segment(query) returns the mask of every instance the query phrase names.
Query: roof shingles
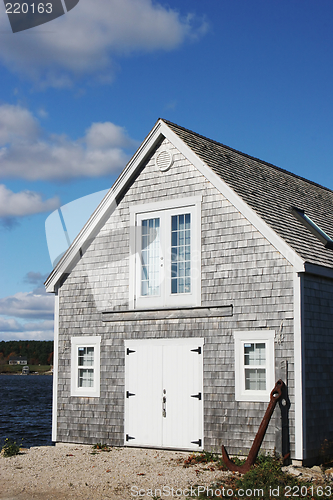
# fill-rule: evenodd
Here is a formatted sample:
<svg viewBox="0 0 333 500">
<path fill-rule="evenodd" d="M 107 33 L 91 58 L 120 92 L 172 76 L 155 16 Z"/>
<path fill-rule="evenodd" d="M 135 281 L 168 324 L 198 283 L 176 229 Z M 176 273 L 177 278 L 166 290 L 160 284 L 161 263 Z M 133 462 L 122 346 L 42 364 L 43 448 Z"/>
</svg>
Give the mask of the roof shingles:
<svg viewBox="0 0 333 500">
<path fill-rule="evenodd" d="M 329 237 L 333 239 L 333 191 L 275 166 L 240 152 L 165 120 L 163 120 L 193 151 L 208 166 L 218 175 L 281 237 L 307 262 L 333 268 L 333 250 L 325 248 L 324 244 L 301 223 L 290 211 L 293 206 L 303 210 Z"/>
</svg>

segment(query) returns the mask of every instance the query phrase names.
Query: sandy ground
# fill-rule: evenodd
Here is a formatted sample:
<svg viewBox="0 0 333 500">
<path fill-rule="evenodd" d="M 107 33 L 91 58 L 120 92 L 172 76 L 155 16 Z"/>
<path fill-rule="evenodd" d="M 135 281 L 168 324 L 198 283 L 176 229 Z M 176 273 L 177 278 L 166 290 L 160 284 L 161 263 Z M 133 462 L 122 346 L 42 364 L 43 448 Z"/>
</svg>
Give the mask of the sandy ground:
<svg viewBox="0 0 333 500">
<path fill-rule="evenodd" d="M 170 451 L 132 448 L 112 448 L 110 452 L 100 452 L 92 455 L 92 446 L 74 445 L 62 445 L 54 447 L 36 447 L 24 450 L 17 456 L 6 458 L 0 455 L 0 500 L 7 500 L 72 500 L 126 500 L 138 498 L 159 500 L 168 498 L 185 500 L 189 493 L 188 489 L 209 486 L 216 481 L 221 481 L 230 474 L 216 469 L 211 464 L 195 465 L 184 469 L 183 463 L 190 453 Z"/>
</svg>

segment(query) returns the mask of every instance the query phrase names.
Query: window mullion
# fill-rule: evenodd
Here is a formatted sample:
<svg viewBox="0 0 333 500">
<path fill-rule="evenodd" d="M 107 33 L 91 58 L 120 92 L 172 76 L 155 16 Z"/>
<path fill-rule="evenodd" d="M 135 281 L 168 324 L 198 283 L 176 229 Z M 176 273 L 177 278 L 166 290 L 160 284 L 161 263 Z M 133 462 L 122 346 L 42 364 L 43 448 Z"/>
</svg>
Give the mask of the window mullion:
<svg viewBox="0 0 333 500">
<path fill-rule="evenodd" d="M 162 305 L 165 303 L 165 299 L 167 292 L 168 281 L 169 263 L 168 233 L 168 225 L 170 217 L 167 211 L 161 211 L 161 229 L 160 252 L 162 267 L 161 265 L 160 284 L 161 301 Z"/>
</svg>

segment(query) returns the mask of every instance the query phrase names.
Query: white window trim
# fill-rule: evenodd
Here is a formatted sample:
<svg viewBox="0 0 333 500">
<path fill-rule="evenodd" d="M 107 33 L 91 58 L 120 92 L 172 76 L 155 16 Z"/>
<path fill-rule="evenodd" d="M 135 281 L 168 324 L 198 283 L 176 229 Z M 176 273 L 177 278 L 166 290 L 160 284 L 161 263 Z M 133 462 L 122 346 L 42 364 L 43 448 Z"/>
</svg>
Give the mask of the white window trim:
<svg viewBox="0 0 333 500">
<path fill-rule="evenodd" d="M 162 201 L 133 206 L 130 207 L 130 227 L 131 225 L 130 242 L 129 273 L 129 305 L 130 309 L 158 309 L 170 307 L 180 307 L 201 306 L 201 208 L 202 196 L 196 196 Z M 139 270 L 140 266 L 136 264 L 140 254 L 141 235 L 137 229 L 137 220 L 142 218 L 146 215 L 149 217 L 158 217 L 164 214 L 171 219 L 171 215 L 182 214 L 186 209 L 191 211 L 192 217 L 192 224 L 191 228 L 192 232 L 191 252 L 195 259 L 195 266 L 192 266 L 192 279 L 191 294 L 173 294 L 169 291 L 171 278 L 166 272 L 166 283 L 159 297 L 150 296 L 146 297 L 140 296 L 140 279 Z M 168 261 L 164 261 L 166 270 L 170 265 Z M 171 239 L 171 234 L 166 236 Z M 165 227 L 161 230 L 166 232 Z"/>
<path fill-rule="evenodd" d="M 274 345 L 275 331 L 269 330 L 262 330 L 258 331 L 240 331 L 234 332 L 235 348 L 235 400 L 237 401 L 269 402 L 270 398 L 270 394 L 275 384 L 275 366 Z M 263 343 L 264 341 L 266 345 L 266 391 L 257 390 L 255 391 L 245 390 L 244 357 L 244 343 Z"/>
<path fill-rule="evenodd" d="M 80 337 L 71 337 L 71 396 L 88 397 L 100 397 L 100 350 L 101 336 L 80 336 Z M 78 347 L 94 347 L 94 363 L 93 367 L 94 371 L 94 387 L 78 387 Z"/>
</svg>

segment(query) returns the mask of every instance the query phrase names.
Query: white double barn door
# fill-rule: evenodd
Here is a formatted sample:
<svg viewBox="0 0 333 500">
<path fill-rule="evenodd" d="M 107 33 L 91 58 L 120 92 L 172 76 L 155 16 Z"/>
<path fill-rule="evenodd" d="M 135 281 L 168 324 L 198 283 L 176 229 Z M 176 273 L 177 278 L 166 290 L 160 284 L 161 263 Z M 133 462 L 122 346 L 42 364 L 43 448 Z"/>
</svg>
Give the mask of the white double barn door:
<svg viewBox="0 0 333 500">
<path fill-rule="evenodd" d="M 129 445 L 198 450 L 203 448 L 203 339 L 192 339 L 134 340 L 125 342 L 125 444 Z"/>
</svg>

